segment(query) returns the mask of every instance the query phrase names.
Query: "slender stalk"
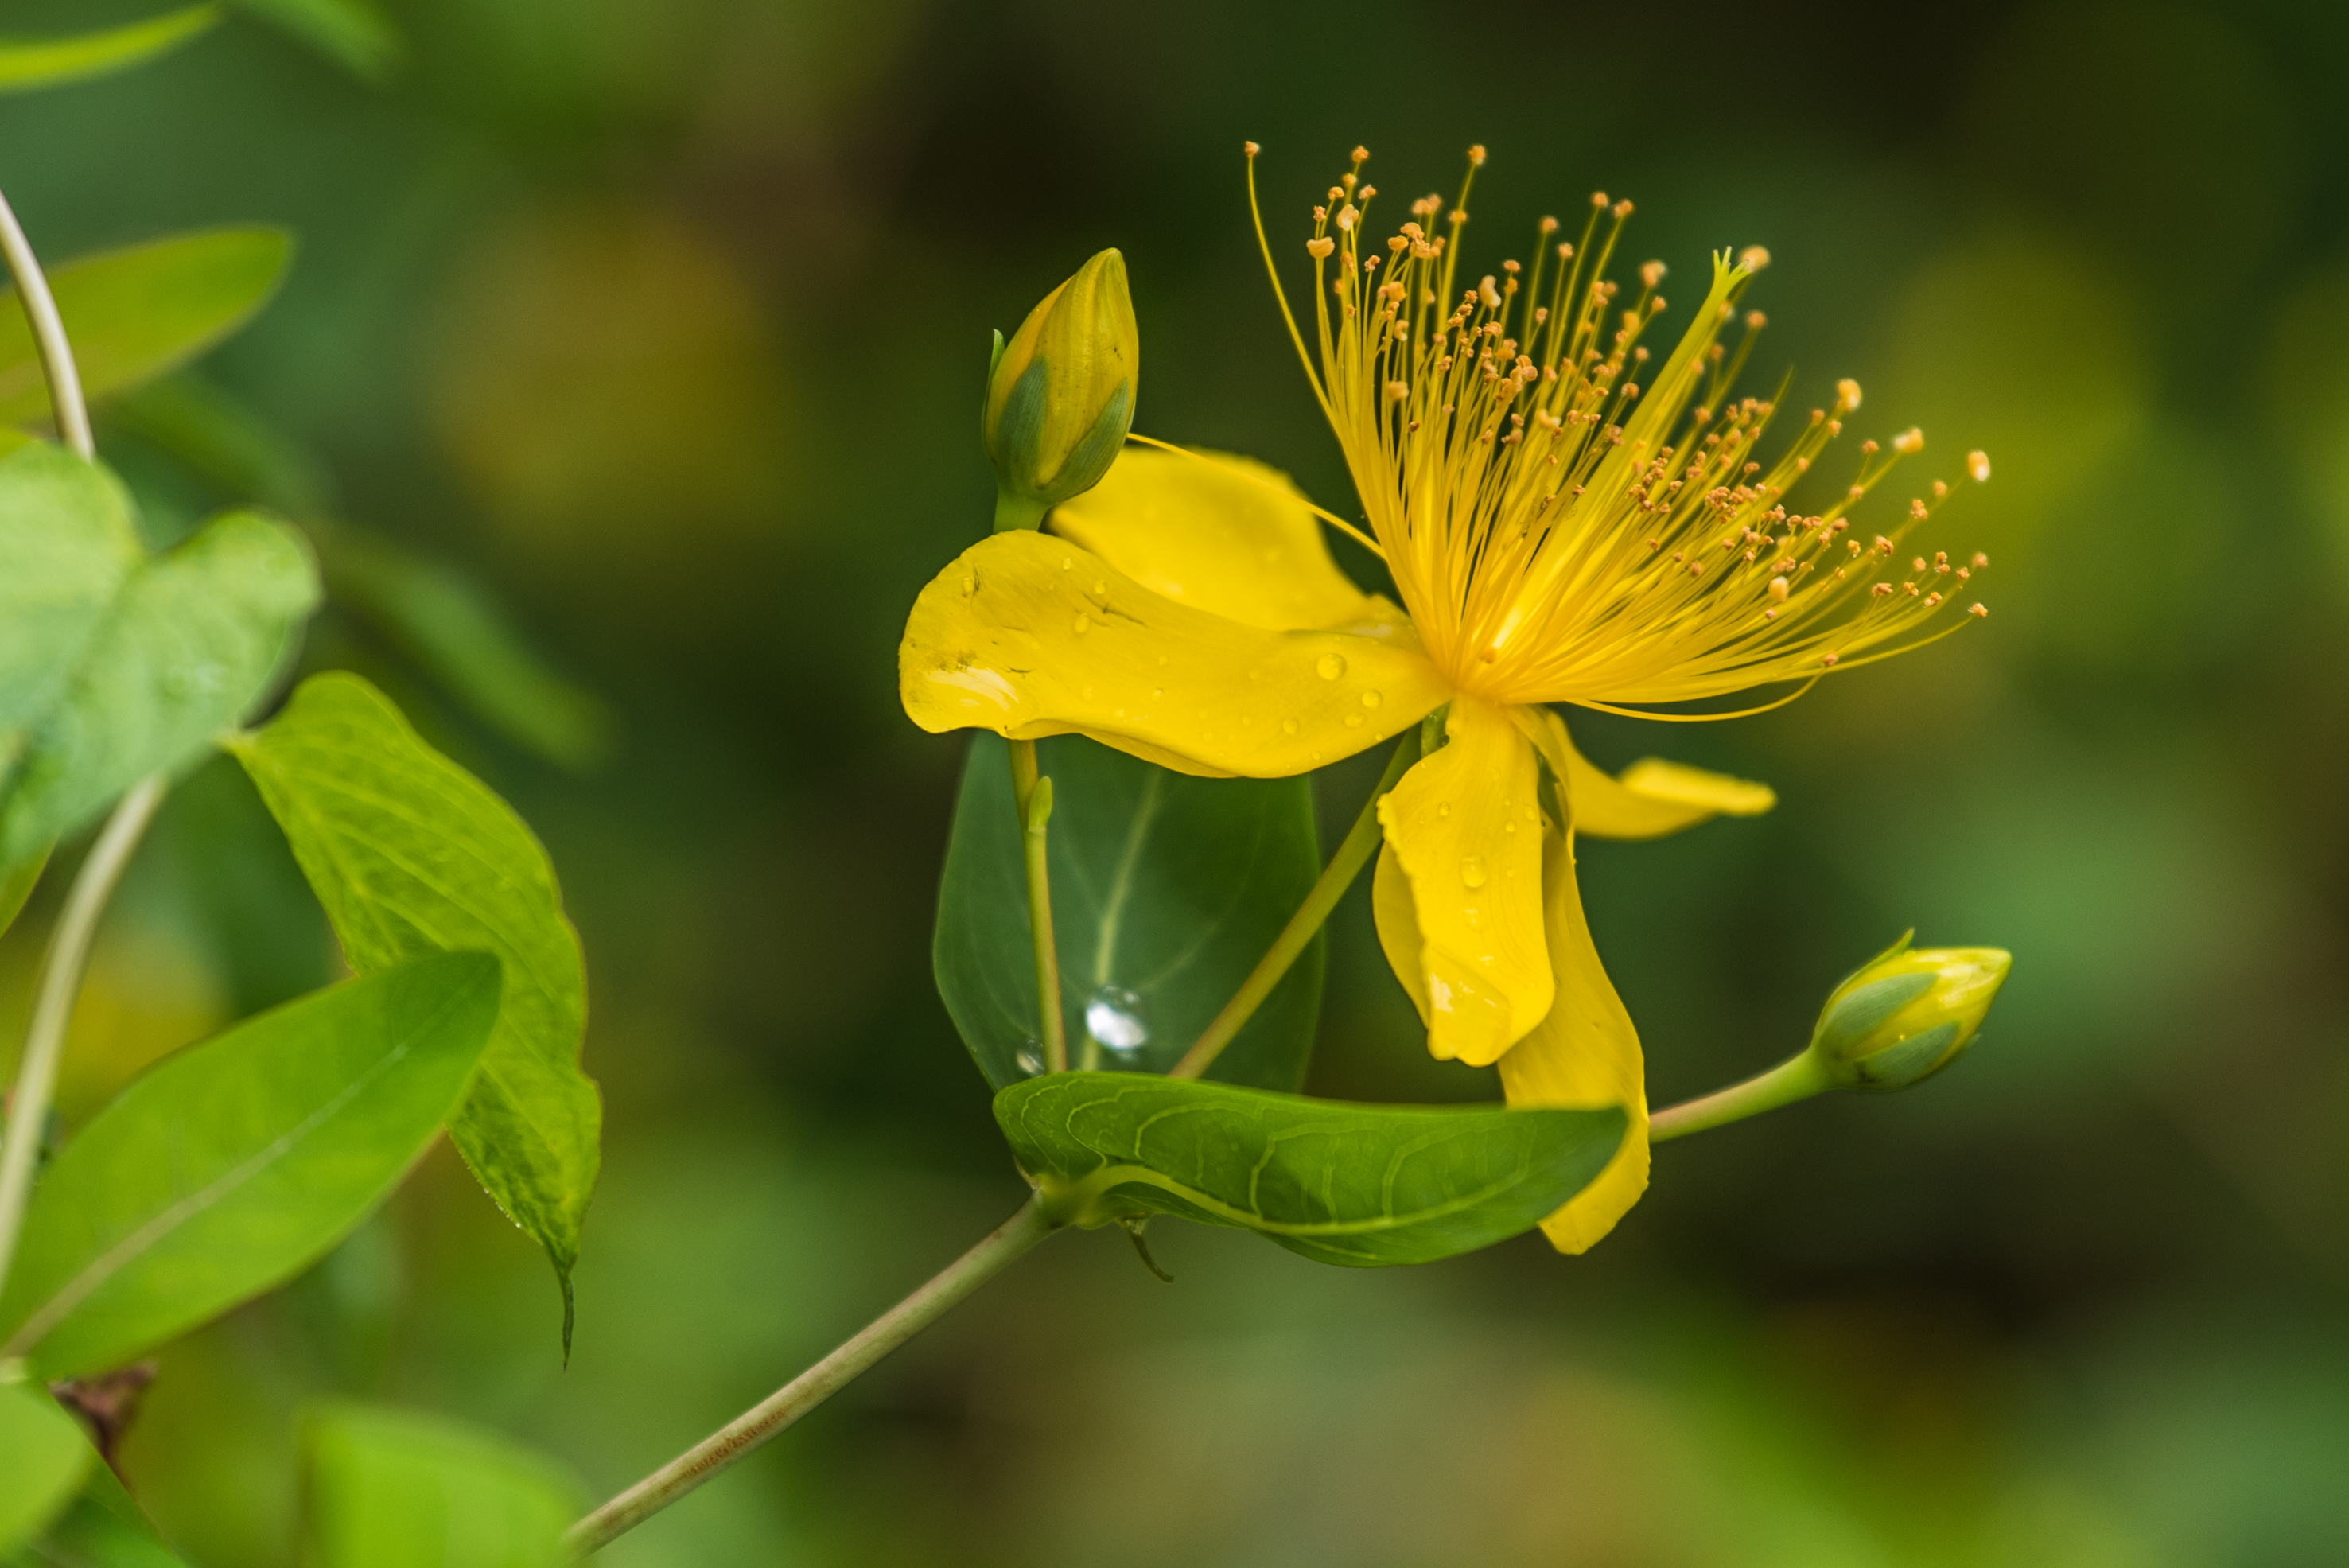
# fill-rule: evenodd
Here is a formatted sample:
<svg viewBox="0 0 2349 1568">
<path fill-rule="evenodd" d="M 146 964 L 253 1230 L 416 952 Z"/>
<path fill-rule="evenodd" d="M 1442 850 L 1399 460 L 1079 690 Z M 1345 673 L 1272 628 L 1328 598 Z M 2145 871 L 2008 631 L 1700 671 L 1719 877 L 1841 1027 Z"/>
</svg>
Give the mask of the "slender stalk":
<svg viewBox="0 0 2349 1568">
<path fill-rule="evenodd" d="M 66 444 L 85 461 L 95 458 L 94 441 L 76 366 L 59 313 L 32 246 L 4 195 L 0 195 L 0 251 L 15 281 L 47 378 L 56 424 Z"/>
<path fill-rule="evenodd" d="M 1170 1073 L 1169 1076 L 1196 1078 L 1207 1069 L 1268 996 L 1314 937 L 1380 843 L 1381 833 L 1376 808 L 1420 753 L 1416 726 L 1398 744 L 1381 777 L 1348 833 L 1299 907 L 1252 972 Z"/>
<path fill-rule="evenodd" d="M 1836 1086 L 1814 1054 L 1806 1051 L 1746 1081 L 1653 1114 L 1649 1124 L 1649 1141 L 1652 1144 L 1713 1128 L 1816 1096 Z"/>
<path fill-rule="evenodd" d="M 141 781 L 121 799 L 78 871 L 46 955 L 36 1003 L 0 1147 L 0 1286 L 5 1286 L 30 1189 L 41 1128 L 48 1109 L 65 1035 L 99 917 L 136 845 L 164 794 L 164 779 L 159 774 Z"/>
<path fill-rule="evenodd" d="M 1053 800 L 1050 780 L 1039 779 L 1029 794 L 1024 811 L 1023 837 L 1041 1041 L 1047 1072 L 1059 1073 L 1068 1071 L 1068 1048 L 1061 1000 L 1061 985 L 1050 896 L 1047 827 Z"/>
<path fill-rule="evenodd" d="M 1051 1233 L 1055 1227 L 1033 1197 L 1018 1212 L 948 1267 L 784 1387 L 586 1516 L 566 1533 L 566 1542 L 580 1556 L 589 1554 L 704 1483 L 801 1417 L 922 1330 Z"/>
</svg>

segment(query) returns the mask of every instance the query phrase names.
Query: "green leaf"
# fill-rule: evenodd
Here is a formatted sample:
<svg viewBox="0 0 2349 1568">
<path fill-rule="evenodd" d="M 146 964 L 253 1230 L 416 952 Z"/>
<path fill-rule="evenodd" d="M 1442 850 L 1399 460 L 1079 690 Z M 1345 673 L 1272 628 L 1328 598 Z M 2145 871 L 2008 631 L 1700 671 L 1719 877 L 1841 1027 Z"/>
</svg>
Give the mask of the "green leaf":
<svg viewBox="0 0 2349 1568">
<path fill-rule="evenodd" d="M 119 1366 L 282 1282 L 322 1254 L 371 1212 L 428 1147 L 460 1099 L 497 1015 L 500 967 L 483 953 L 437 955 L 317 992 L 168 1057 L 134 1081 L 57 1156 L 36 1187 L 0 1310 L 0 1358 L 27 1355 L 46 1377 L 79 1376 Z"/>
<path fill-rule="evenodd" d="M 274 722 L 232 745 L 289 840 L 354 969 L 364 973 L 424 952 L 471 948 L 496 953 L 505 968 L 504 1001 L 478 1080 L 450 1130 L 482 1186 L 513 1220 L 545 1247 L 564 1282 L 568 1345 L 569 1278 L 599 1161 L 600 1099 L 578 1064 L 585 1010 L 584 961 L 545 853 L 523 820 L 486 786 L 424 743 L 390 701 L 360 678 L 337 671 L 306 680 Z"/>
<path fill-rule="evenodd" d="M 561 1533 L 584 1510 L 578 1485 L 552 1462 L 496 1435 L 423 1414 L 343 1405 L 315 1413 L 305 1425 L 305 1490 L 309 1560 L 317 1568 L 554 1568 L 571 1560 Z"/>
<path fill-rule="evenodd" d="M 370 0 L 236 0 L 243 10 L 265 18 L 366 80 L 382 80 L 399 61 L 405 50 L 398 34 Z"/>
<path fill-rule="evenodd" d="M 502 734 L 562 767 L 576 771 L 591 767 L 608 753 L 612 729 L 611 713 L 600 701 L 557 674 L 517 632 L 486 594 L 458 571 L 412 553 L 384 535 L 346 524 L 313 530 L 321 546 L 327 583 L 335 600 L 367 620 L 480 719 Z"/>
<path fill-rule="evenodd" d="M 37 1384 L 20 1381 L 0 1384 L 0 1552 L 7 1552 L 41 1531 L 71 1500 L 96 1456 L 82 1430 Z"/>
<path fill-rule="evenodd" d="M 19 660 L 21 705 L 11 731 L 0 731 L 0 865 L 19 865 L 86 822 L 141 776 L 185 764 L 254 707 L 290 657 L 299 628 L 317 601 L 316 574 L 306 547 L 289 528 L 255 514 L 233 513 L 215 518 L 174 548 L 124 573 L 103 612 L 73 646 L 71 669 L 61 672 L 32 656 Z M 0 461 L 0 475 L 30 460 L 54 465 L 54 451 L 36 447 Z M 83 622 L 92 582 L 57 620 Z M 11 556 L 0 554 L 0 582 L 14 569 Z"/>
<path fill-rule="evenodd" d="M 202 4 L 116 28 L 67 36 L 34 39 L 0 39 L 0 94 L 26 92 L 99 77 L 134 67 L 171 50 L 212 27 L 222 18 L 217 4 Z"/>
<path fill-rule="evenodd" d="M 48 280 L 74 351 L 86 398 L 93 401 L 156 377 L 197 356 L 235 330 L 261 308 L 280 286 L 292 254 L 292 236 L 274 227 L 235 227 L 197 232 L 71 261 L 49 270 Z M 20 425 L 47 421 L 51 413 L 46 380 L 22 308 L 11 289 L 0 290 L 0 423 Z"/>
<path fill-rule="evenodd" d="M 36 441 L 0 458 L 0 738 L 20 732 L 53 707 L 64 681 L 128 578 L 137 572 L 143 559 L 127 493 L 111 475 L 59 447 Z M 0 766 L 5 766 L 6 743 L 0 740 Z"/>
<path fill-rule="evenodd" d="M 36 1539 L 16 1552 L 0 1555 L 0 1568 L 188 1568 L 184 1562 L 172 1552 L 109 1468 L 102 1463 L 91 1466 L 86 1481 L 69 1508 Z"/>
<path fill-rule="evenodd" d="M 1162 1073 L 1170 1068 L 1231 997 L 1301 903 L 1320 871 L 1308 780 L 1210 780 L 1179 774 L 1073 735 L 1039 742 L 1040 771 L 1053 780 L 1049 844 L 1053 919 L 1072 1064 L 1089 1039 L 1088 1005 L 1096 1000 L 1140 1021 L 1148 1040 L 1135 1051 L 1098 1050 L 1102 1067 Z M 968 757 L 944 873 L 933 957 L 938 992 L 979 1067 L 997 1089 L 1019 1083 L 1032 1069 L 1037 1008 L 1022 854 L 1004 742 L 984 732 L 975 737 Z M 1218 1080 L 1293 1090 L 1301 1085 L 1318 1017 L 1325 953 L 1318 938 L 1209 1071 Z"/>
<path fill-rule="evenodd" d="M 1324 1262 L 1359 1267 L 1424 1262 L 1482 1248 L 1526 1231 L 1583 1189 L 1611 1159 L 1627 1122 L 1619 1107 L 1597 1110 L 1411 1107 L 1344 1104 L 1200 1082 L 1120 1074 L 1071 1073 L 1030 1079 L 997 1095 L 994 1111 L 1017 1159 L 1050 1207 L 1070 1222 L 1093 1226 L 1154 1211 L 1253 1231 L 1281 1246 Z"/>
</svg>

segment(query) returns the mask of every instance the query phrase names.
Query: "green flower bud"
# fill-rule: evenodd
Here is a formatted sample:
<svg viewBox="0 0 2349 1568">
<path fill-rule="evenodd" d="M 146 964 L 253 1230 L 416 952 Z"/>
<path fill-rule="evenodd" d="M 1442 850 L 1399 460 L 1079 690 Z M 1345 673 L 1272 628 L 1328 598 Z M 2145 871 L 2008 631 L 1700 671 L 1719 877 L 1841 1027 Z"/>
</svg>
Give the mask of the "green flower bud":
<svg viewBox="0 0 2349 1568">
<path fill-rule="evenodd" d="M 1910 950 L 1906 935 L 1893 948 L 1847 978 L 1826 1001 L 1815 1032 L 1810 1052 L 1837 1087 L 1889 1092 L 1909 1087 L 1949 1064 L 1971 1044 L 2010 969 L 2011 953 L 1988 948 Z"/>
<path fill-rule="evenodd" d="M 995 528 L 1036 527 L 1049 509 L 1093 487 L 1104 476 L 1123 447 L 1133 419 L 1138 377 L 1138 337 L 1121 252 L 1110 248 L 1099 254 L 1037 306 L 1007 345 L 999 338 L 982 417 L 982 435 L 999 485 Z"/>
</svg>

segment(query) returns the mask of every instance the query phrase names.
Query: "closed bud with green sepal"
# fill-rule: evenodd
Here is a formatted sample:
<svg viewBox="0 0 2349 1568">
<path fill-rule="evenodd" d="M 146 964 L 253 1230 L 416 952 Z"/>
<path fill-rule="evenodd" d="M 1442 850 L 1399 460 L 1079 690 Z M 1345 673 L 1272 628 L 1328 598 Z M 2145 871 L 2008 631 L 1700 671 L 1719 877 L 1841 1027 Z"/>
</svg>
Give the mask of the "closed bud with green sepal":
<svg viewBox="0 0 2349 1568">
<path fill-rule="evenodd" d="M 982 435 L 999 483 L 996 531 L 1037 527 L 1049 509 L 1097 485 L 1120 453 L 1132 422 L 1138 382 L 1138 337 L 1122 254 L 1113 248 L 1101 252 L 1037 306 L 1007 345 L 999 340 L 983 410 Z"/>
<path fill-rule="evenodd" d="M 1821 1012 L 1810 1050 L 1837 1087 L 1889 1092 L 1909 1087 L 1949 1064 L 1971 1044 L 2010 970 L 2011 953 L 1991 948 L 1910 949 L 1906 935 L 1893 948 L 1851 975 L 1831 995 Z"/>
</svg>

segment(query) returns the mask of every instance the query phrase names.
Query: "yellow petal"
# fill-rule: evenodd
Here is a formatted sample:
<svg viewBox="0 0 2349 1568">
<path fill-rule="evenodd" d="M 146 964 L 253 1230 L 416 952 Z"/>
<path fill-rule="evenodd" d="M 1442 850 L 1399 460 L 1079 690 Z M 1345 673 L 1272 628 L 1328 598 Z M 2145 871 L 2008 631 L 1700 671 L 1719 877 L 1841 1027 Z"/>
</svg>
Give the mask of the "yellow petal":
<svg viewBox="0 0 2349 1568">
<path fill-rule="evenodd" d="M 1021 740 L 1075 732 L 1172 768 L 1196 774 L 1270 777 L 1300 774 L 1371 745 L 1406 728 L 1450 696 L 1449 686 L 1420 650 L 1406 624 L 1381 637 L 1334 631 L 1268 631 L 1201 611 L 1155 594 L 1072 542 L 1019 530 L 992 535 L 968 549 L 926 587 L 915 605 L 900 650 L 901 698 L 910 717 L 931 732 L 974 726 Z"/>
<path fill-rule="evenodd" d="M 1540 1021 L 1551 1005 L 1552 978 L 1542 929 L 1541 841 L 1535 756 L 1505 710 L 1464 693 L 1454 699 L 1447 722 L 1448 743 L 1414 765 L 1379 805 L 1393 870 L 1381 863 L 1392 903 L 1398 872 L 1408 886 L 1416 940 L 1416 965 L 1395 961 L 1396 972 L 1422 1007 L 1433 1055 L 1482 1066 L 1496 1060 Z M 1409 945 L 1381 903 L 1381 932 L 1393 962 L 1397 941 Z"/>
<path fill-rule="evenodd" d="M 1613 839 L 1647 839 L 1670 835 L 1719 815 L 1747 816 L 1768 812 L 1775 804 L 1775 792 L 1767 785 L 1651 757 L 1635 763 L 1619 777 L 1608 774 L 1584 758 L 1572 744 L 1563 722 L 1551 709 L 1528 707 L 1515 710 L 1528 734 L 1566 787 L 1575 831 L 1591 836 Z"/>
<path fill-rule="evenodd" d="M 1649 1172 L 1648 1123 L 1641 1055 L 1635 1028 L 1598 958 L 1579 901 L 1569 840 L 1547 834 L 1544 856 L 1545 909 L 1550 961 L 1556 977 L 1557 998 L 1547 1017 L 1499 1061 L 1505 1096 L 1513 1106 L 1623 1106 L 1630 1119 L 1624 1141 L 1607 1168 L 1591 1185 L 1544 1221 L 1543 1230 L 1560 1252 L 1580 1253 L 1605 1236 L 1644 1192 Z"/>
<path fill-rule="evenodd" d="M 1390 627 L 1404 619 L 1402 610 L 1382 597 L 1362 592 L 1340 569 L 1328 551 L 1320 524 L 1286 473 L 1247 458 L 1216 452 L 1188 456 L 1153 448 L 1128 446 L 1099 486 L 1056 508 L 1049 526 L 1169 599 L 1256 627 L 1273 630 Z"/>
</svg>

